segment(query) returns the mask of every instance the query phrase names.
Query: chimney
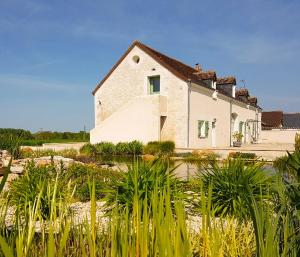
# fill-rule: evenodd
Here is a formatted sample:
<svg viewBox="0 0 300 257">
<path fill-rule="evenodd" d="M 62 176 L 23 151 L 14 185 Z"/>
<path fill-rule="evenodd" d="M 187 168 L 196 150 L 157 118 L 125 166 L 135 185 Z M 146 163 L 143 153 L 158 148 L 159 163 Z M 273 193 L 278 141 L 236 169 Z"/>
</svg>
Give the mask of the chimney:
<svg viewBox="0 0 300 257">
<path fill-rule="evenodd" d="M 195 65 L 195 70 L 200 71 L 202 70 L 200 65 L 201 64 L 197 63 Z"/>
</svg>

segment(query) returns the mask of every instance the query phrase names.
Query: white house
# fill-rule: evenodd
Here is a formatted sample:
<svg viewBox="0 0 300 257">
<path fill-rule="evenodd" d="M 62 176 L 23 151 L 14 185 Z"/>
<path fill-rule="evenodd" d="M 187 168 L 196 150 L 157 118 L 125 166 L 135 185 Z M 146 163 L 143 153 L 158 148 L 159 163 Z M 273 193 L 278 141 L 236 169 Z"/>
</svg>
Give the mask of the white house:
<svg viewBox="0 0 300 257">
<path fill-rule="evenodd" d="M 145 143 L 156 140 L 173 140 L 178 148 L 227 147 L 234 142 L 233 133 L 238 132 L 243 133 L 243 143 L 249 143 L 258 139 L 260 131 L 261 110 L 255 97 L 250 97 L 247 89 L 236 90 L 236 81 L 234 77 L 218 78 L 214 71 L 203 71 L 198 64 L 193 68 L 173 58 L 167 56 L 139 42 L 135 41 L 93 91 L 95 114 L 95 126 L 91 131 L 91 143 L 96 143 L 102 141 L 118 142 L 123 141 L 139 140 Z"/>
</svg>

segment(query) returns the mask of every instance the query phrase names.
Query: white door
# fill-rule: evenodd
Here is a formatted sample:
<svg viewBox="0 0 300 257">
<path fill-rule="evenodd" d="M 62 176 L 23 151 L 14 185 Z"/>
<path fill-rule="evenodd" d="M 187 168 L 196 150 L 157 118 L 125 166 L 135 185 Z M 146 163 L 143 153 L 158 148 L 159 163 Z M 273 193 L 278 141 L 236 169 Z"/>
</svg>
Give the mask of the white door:
<svg viewBox="0 0 300 257">
<path fill-rule="evenodd" d="M 214 120 L 212 123 L 212 147 L 216 147 L 216 123 Z"/>
</svg>

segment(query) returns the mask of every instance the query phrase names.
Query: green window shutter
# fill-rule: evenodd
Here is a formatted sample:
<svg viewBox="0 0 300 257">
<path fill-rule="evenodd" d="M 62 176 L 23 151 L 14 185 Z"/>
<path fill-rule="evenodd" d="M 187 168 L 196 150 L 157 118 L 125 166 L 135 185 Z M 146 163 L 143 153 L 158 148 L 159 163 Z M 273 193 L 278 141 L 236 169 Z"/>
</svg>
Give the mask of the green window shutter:
<svg viewBox="0 0 300 257">
<path fill-rule="evenodd" d="M 209 123 L 207 120 L 205 123 L 205 137 L 208 137 L 209 129 Z"/>
<path fill-rule="evenodd" d="M 149 78 L 150 94 L 153 94 L 153 78 Z"/>
<path fill-rule="evenodd" d="M 202 137 L 201 136 L 201 133 L 202 121 L 198 120 L 198 138 Z"/>
</svg>

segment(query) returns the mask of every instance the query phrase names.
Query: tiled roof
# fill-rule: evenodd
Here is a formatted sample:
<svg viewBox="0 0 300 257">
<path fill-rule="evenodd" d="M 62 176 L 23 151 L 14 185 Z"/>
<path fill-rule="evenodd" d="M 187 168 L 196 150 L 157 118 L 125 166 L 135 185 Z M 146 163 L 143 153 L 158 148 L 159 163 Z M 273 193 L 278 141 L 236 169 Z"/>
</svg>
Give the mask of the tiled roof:
<svg viewBox="0 0 300 257">
<path fill-rule="evenodd" d="M 283 126 L 286 128 L 300 128 L 300 113 L 284 113 L 283 116 Z"/>
<path fill-rule="evenodd" d="M 213 90 L 204 80 L 217 80 L 216 71 L 206 71 L 198 70 L 179 61 L 173 58 L 167 56 L 145 45 L 138 41 L 134 41 L 133 43 L 124 54 L 112 68 L 108 73 L 96 87 L 93 92 L 94 95 L 100 87 L 112 73 L 123 60 L 132 49 L 136 46 L 140 48 L 164 67 L 176 76 L 181 79 L 185 81 L 190 81 L 203 87 Z M 225 95 L 231 97 L 228 93 L 220 91 L 220 93 Z M 236 98 L 237 101 L 246 102 L 242 99 Z M 236 79 L 233 77 L 226 78 L 230 80 Z"/>
<path fill-rule="evenodd" d="M 216 73 L 215 71 L 198 71 L 194 73 L 198 77 L 202 80 L 212 80 L 216 81 L 217 80 Z"/>
<path fill-rule="evenodd" d="M 257 97 L 248 97 L 248 100 L 250 104 L 252 104 L 257 105 L 258 100 Z"/>
<path fill-rule="evenodd" d="M 248 89 L 244 88 L 243 88 L 236 90 L 236 96 L 240 96 L 249 97 L 249 93 Z"/>
<path fill-rule="evenodd" d="M 137 46 L 148 54 L 153 58 L 159 63 L 170 71 L 176 76 L 183 80 L 187 81 L 190 80 L 195 83 L 199 84 L 202 86 L 209 88 L 209 86 L 202 81 L 200 77 L 198 77 L 195 73 L 199 72 L 199 71 L 173 58 L 167 56 L 143 44 L 138 41 L 134 41 L 133 43 L 124 54 L 113 67 L 109 72 L 97 86 L 94 90 L 93 93 L 94 95 L 98 89 L 106 80 L 134 47 Z"/>
<path fill-rule="evenodd" d="M 262 112 L 262 126 L 265 127 L 271 127 L 278 128 L 282 127 L 283 123 L 283 112 L 281 111 L 272 111 L 268 112 Z"/>
<path fill-rule="evenodd" d="M 228 77 L 222 77 L 217 79 L 217 85 L 225 85 L 229 84 L 236 85 L 236 78 L 232 76 Z"/>
</svg>

